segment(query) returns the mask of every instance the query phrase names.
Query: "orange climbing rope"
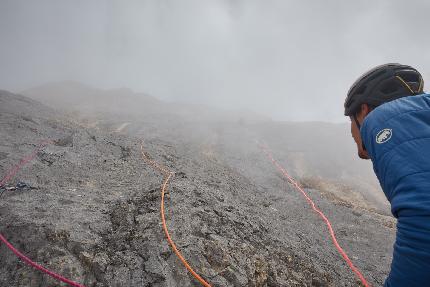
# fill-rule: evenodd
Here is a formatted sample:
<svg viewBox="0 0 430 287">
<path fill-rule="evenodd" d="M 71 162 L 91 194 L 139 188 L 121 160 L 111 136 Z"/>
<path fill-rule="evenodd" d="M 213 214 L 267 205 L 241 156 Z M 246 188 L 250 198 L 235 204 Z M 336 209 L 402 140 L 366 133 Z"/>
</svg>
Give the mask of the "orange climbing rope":
<svg viewBox="0 0 430 287">
<path fill-rule="evenodd" d="M 208 287 L 212 286 L 204 280 L 200 275 L 196 273 L 179 251 L 171 237 L 168 230 L 165 218 L 164 199 L 166 190 L 170 179 L 174 176 L 174 172 L 169 171 L 166 167 L 149 158 L 146 154 L 144 150 L 143 143 L 141 147 L 142 156 L 143 160 L 153 167 L 155 169 L 161 172 L 164 176 L 164 181 L 161 188 L 161 206 L 160 208 L 162 224 L 165 235 L 173 251 L 193 277 L 200 282 L 203 286 Z"/>
</svg>

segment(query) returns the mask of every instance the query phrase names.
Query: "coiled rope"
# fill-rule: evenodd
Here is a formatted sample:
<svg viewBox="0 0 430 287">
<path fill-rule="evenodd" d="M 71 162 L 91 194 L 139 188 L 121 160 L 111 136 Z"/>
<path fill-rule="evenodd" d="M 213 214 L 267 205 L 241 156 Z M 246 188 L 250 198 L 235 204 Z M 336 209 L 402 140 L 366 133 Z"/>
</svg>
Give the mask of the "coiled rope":
<svg viewBox="0 0 430 287">
<path fill-rule="evenodd" d="M 320 216 L 327 226 L 333 243 L 336 248 L 347 264 L 350 268 L 356 275 L 365 287 L 369 287 L 369 284 L 359 270 L 354 265 L 346 253 L 342 248 L 338 242 L 331 224 L 329 220 L 322 211 L 318 209 L 318 208 L 312 200 L 299 184 L 291 177 L 288 173 L 274 158 L 268 147 L 258 144 L 259 146 L 272 162 L 278 169 L 298 191 L 300 191 L 311 206 L 314 211 Z"/>
<path fill-rule="evenodd" d="M 0 233 L 0 241 L 4 243 L 12 252 L 24 262 L 35 269 L 40 271 L 57 280 L 64 282 L 70 286 L 79 287 L 85 287 L 85 286 L 70 280 L 54 272 L 49 270 L 38 264 L 33 261 L 19 251 Z M 50 140 L 46 140 L 41 142 L 33 152 L 27 156 L 21 159 L 18 164 L 17 164 L 11 169 L 7 172 L 5 177 L 0 181 L 0 187 L 4 186 L 7 182 L 13 178 L 23 166 L 29 162 L 34 159 L 38 152 L 47 145 L 53 142 Z"/>
<path fill-rule="evenodd" d="M 162 224 L 163 228 L 166 238 L 175 254 L 186 268 L 196 280 L 200 282 L 203 286 L 208 287 L 212 286 L 206 281 L 198 274 L 194 270 L 182 255 L 176 246 L 169 233 L 166 222 L 165 215 L 164 201 L 165 195 L 169 181 L 174 175 L 174 172 L 169 171 L 166 167 L 149 158 L 144 150 L 143 142 L 141 146 L 141 151 L 143 160 L 153 167 L 155 169 L 161 172 L 164 176 L 164 180 L 161 189 L 161 206 L 160 208 Z"/>
</svg>

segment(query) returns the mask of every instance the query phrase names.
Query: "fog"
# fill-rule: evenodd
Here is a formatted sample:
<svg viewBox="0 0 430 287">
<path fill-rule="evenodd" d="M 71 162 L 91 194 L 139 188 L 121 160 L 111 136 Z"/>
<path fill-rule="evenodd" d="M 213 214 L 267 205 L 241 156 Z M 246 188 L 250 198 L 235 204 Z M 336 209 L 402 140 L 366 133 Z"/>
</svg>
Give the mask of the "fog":
<svg viewBox="0 0 430 287">
<path fill-rule="evenodd" d="M 46 0 L 34 1 L 0 0 L 0 88 L 17 92 L 49 82 L 72 80 L 105 89 L 125 87 L 168 101 L 188 102 L 230 109 L 248 110 L 280 120 L 341 122 L 346 120 L 343 116 L 343 101 L 350 84 L 361 74 L 372 66 L 387 62 L 398 62 L 414 66 L 422 72 L 425 80 L 430 80 L 430 60 L 427 16 L 430 9 L 430 1 L 243 1 L 224 0 L 216 1 L 189 0 L 179 1 L 72 1 Z"/>
<path fill-rule="evenodd" d="M 194 286 L 196 282 L 170 253 L 162 231 L 170 238 L 167 227 L 191 266 L 214 286 L 289 286 L 293 285 L 334 286 L 357 286 L 358 280 L 343 262 L 331 243 L 330 236 L 336 233 L 357 268 L 364 270 L 371 286 L 381 286 L 389 272 L 396 221 L 390 217 L 390 206 L 373 170 L 372 161 L 359 160 L 349 121 L 343 114 L 344 99 L 351 84 L 366 70 L 382 63 L 395 62 L 412 65 L 422 72 L 425 80 L 430 80 L 430 60 L 427 17 L 430 6 L 429 1 L 259 0 L 0 0 L 0 174 L 7 174 L 0 186 L 0 220 L 9 241 L 39 248 L 29 252 L 35 262 L 44 262 L 56 272 L 88 286 Z M 0 286 L 14 286 L 18 284 L 55 285 L 53 280 L 16 262 L 15 254 L 10 252 L 0 257 Z M 159 212 L 163 215 L 161 229 Z"/>
</svg>

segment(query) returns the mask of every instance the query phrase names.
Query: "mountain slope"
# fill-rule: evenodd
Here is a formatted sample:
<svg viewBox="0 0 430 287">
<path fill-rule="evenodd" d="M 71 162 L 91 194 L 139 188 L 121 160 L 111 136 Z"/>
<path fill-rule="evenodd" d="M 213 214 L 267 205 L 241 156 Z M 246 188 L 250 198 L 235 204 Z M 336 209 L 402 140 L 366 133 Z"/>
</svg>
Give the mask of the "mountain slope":
<svg viewBox="0 0 430 287">
<path fill-rule="evenodd" d="M 40 140 L 48 138 L 56 142 L 42 150 L 7 186 L 14 186 L 18 180 L 34 187 L 7 191 L 0 200 L 0 231 L 21 250 L 35 260 L 62 274 L 89 286 L 197 286 L 195 282 L 169 248 L 161 228 L 159 210 L 162 175 L 141 159 L 140 148 L 143 140 L 146 154 L 176 173 L 169 186 L 166 214 L 172 237 L 193 267 L 214 286 L 357 286 L 357 280 L 332 245 L 325 226 L 299 193 L 287 183 L 254 143 L 248 143 L 251 138 L 261 139 L 259 133 L 240 123 L 228 126 L 215 124 L 210 130 L 204 125 L 186 125 L 182 122 L 166 125 L 145 125 L 144 121 L 131 123 L 140 127 L 125 134 L 108 130 L 113 126 L 90 128 L 71 122 L 49 108 L 21 96 L 0 92 L 0 171 L 2 175 L 23 156 L 29 153 Z M 315 189 L 306 190 L 332 221 L 341 245 L 372 284 L 381 285 L 388 271 L 394 232 L 391 219 L 361 208 L 333 202 Z M 0 245 L 0 286 L 57 286 L 58 283 L 22 264 L 4 245 Z M 281 155 L 281 162 L 289 164 Z"/>
</svg>

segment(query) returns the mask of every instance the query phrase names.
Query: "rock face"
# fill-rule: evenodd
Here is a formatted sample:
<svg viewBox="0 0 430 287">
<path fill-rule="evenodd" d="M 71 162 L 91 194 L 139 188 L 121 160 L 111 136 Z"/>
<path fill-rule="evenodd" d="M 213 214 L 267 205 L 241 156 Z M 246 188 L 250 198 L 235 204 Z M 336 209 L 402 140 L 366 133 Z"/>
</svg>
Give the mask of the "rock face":
<svg viewBox="0 0 430 287">
<path fill-rule="evenodd" d="M 167 224 L 173 239 L 184 256 L 200 275 L 214 286 L 359 286 L 358 281 L 332 245 L 326 227 L 299 193 L 287 183 L 254 143 L 266 131 L 267 127 L 237 123 L 201 125 L 178 121 L 136 121 L 134 117 L 127 133 L 115 131 L 122 123 L 111 118 L 89 128 L 87 123 L 68 118 L 30 99 L 3 91 L 0 95 L 0 174 L 4 175 L 19 159 L 31 152 L 40 140 L 50 139 L 55 141 L 38 153 L 36 158 L 22 169 L 6 187 L 22 182 L 32 187 L 5 191 L 0 200 L 0 232 L 23 253 L 46 267 L 87 286 L 199 286 L 171 250 L 160 224 L 160 188 L 164 176 L 141 159 L 141 142 L 149 156 L 175 173 L 169 185 L 165 201 Z M 315 189 L 306 190 L 331 220 L 341 245 L 372 285 L 381 285 L 388 272 L 395 230 L 391 219 L 353 203 L 343 204 Z M 4 245 L 0 245 L 0 286 L 64 286 L 56 281 L 22 263 Z M 288 168 L 288 157 L 278 149 L 279 159 Z"/>
</svg>

